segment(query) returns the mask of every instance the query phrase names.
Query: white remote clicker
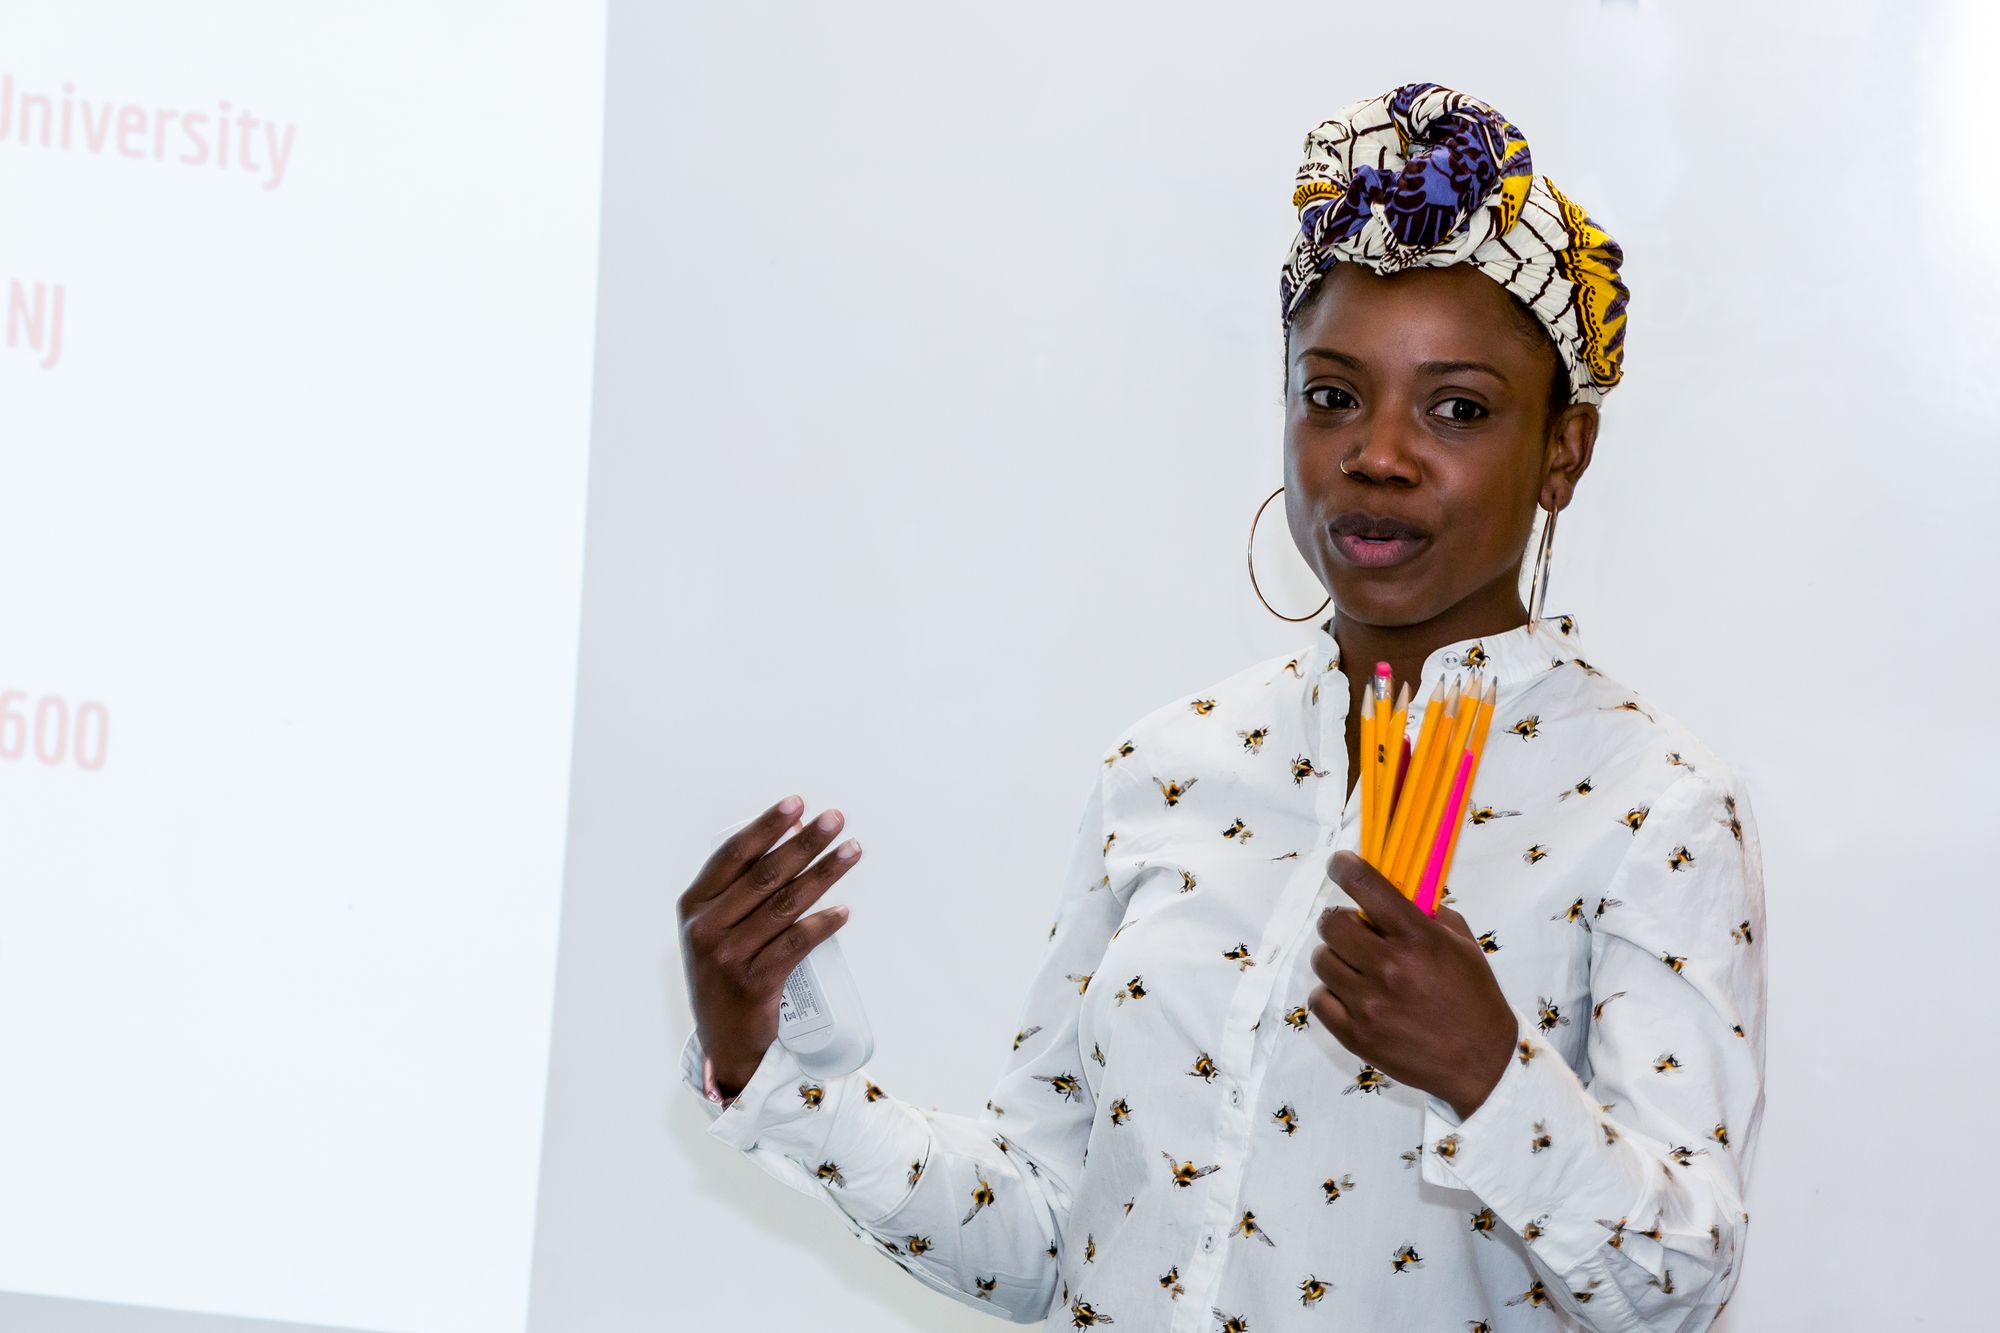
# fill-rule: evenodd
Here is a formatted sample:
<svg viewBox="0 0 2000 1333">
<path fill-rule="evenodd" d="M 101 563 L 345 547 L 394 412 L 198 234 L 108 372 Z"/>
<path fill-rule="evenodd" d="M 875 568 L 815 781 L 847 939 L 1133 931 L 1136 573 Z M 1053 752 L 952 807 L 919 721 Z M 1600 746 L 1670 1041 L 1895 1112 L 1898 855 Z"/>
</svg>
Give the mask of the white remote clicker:
<svg viewBox="0 0 2000 1333">
<path fill-rule="evenodd" d="M 816 1078 L 832 1078 L 854 1071 L 871 1057 L 875 1044 L 858 989 L 846 964 L 837 934 L 823 940 L 788 974 L 779 1003 L 778 1040 L 793 1053 L 803 1071 Z M 711 840 L 711 851 L 758 816 L 752 816 L 720 830 Z"/>
</svg>

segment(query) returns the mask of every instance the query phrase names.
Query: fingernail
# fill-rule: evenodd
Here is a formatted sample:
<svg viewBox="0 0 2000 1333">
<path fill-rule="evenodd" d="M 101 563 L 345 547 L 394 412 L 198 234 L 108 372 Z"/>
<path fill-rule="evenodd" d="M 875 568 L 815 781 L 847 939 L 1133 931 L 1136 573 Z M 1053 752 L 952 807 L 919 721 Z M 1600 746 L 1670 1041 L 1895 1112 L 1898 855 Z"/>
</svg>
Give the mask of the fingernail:
<svg viewBox="0 0 2000 1333">
<path fill-rule="evenodd" d="M 794 817 L 803 809 L 803 802 L 802 797 L 793 794 L 780 803 L 779 812 L 789 817 Z"/>
</svg>

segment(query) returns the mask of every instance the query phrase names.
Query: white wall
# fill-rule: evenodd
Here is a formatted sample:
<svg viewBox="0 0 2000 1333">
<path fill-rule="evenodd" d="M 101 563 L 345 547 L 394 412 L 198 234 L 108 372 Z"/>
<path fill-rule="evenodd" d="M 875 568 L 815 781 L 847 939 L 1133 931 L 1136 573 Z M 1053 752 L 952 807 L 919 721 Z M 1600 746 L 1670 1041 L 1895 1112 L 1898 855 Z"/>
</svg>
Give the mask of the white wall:
<svg viewBox="0 0 2000 1333">
<path fill-rule="evenodd" d="M 1990 825 L 1985 693 L 2000 646 L 1989 618 L 1997 438 L 1985 382 L 1995 357 L 1992 154 L 1978 85 L 1996 52 L 1991 12 L 1968 5 L 1549 3 L 1195 5 L 612 5 L 599 365 L 574 813 L 535 1299 L 537 1328 L 811 1327 L 827 1332 L 991 1327 L 870 1256 L 834 1220 L 713 1142 L 673 1067 L 687 1014 L 672 909 L 715 829 L 793 790 L 844 810 L 868 854 L 835 895 L 856 908 L 842 939 L 859 964 L 899 968 L 903 987 L 871 994 L 878 1082 L 918 1102 L 970 1113 L 982 1103 L 1042 939 L 1060 854 L 1104 741 L 1137 713 L 1299 640 L 1252 598 L 1241 554 L 1252 511 L 1280 479 L 1278 269 L 1294 220 L 1287 200 L 1304 131 L 1349 100 L 1424 78 L 1484 97 L 1526 131 L 1537 163 L 1623 243 L 1632 293 L 1626 380 L 1606 406 L 1596 462 L 1558 534 L 1551 608 L 1575 613 L 1597 660 L 1689 723 L 1747 773 L 1766 841 L 1772 1010 L 1768 1100 L 1745 1271 L 1725 1331 L 1965 1327 L 1991 1307 L 1968 1276 L 1989 1244 L 1981 1199 L 1966 1190 L 1995 1088 L 1985 980 L 1999 916 L 1971 832 Z M 1271 599 L 1296 615 L 1320 601 L 1302 567 Z"/>
</svg>

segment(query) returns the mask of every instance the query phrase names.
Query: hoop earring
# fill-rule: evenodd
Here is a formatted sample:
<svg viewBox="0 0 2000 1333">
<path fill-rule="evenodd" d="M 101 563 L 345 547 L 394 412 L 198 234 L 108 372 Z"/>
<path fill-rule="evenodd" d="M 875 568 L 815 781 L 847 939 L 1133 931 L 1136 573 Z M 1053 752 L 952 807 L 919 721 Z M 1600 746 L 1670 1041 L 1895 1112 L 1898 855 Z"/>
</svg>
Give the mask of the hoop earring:
<svg viewBox="0 0 2000 1333">
<path fill-rule="evenodd" d="M 1254 591 L 1267 610 L 1280 619 L 1295 623 L 1314 618 L 1331 602 L 1331 592 L 1318 609 L 1300 617 L 1289 617 L 1275 611 L 1263 596 L 1257 582 L 1254 566 L 1254 535 L 1263 510 L 1285 488 L 1281 485 L 1259 506 L 1250 531 L 1250 540 L 1246 547 L 1246 561 Z"/>
<path fill-rule="evenodd" d="M 1541 620 L 1548 586 L 1551 563 L 1553 533 L 1557 510 L 1548 509 L 1537 551 L 1535 570 L 1532 578 L 1528 611 L 1530 626 L 1538 626 Z"/>
</svg>

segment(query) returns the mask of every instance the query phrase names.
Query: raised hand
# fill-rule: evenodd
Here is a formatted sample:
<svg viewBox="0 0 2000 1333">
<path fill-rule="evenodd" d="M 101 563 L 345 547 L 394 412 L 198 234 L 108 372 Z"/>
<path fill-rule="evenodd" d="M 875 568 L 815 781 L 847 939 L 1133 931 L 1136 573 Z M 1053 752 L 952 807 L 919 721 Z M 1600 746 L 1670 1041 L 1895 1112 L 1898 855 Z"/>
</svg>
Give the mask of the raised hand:
<svg viewBox="0 0 2000 1333">
<path fill-rule="evenodd" d="M 778 840 L 795 827 L 803 805 L 795 796 L 773 806 L 716 847 L 677 902 L 684 970 L 700 1043 L 711 1059 L 723 1095 L 732 1097 L 752 1076 L 778 1031 L 778 1001 L 788 974 L 815 946 L 834 933 L 848 917 L 842 905 L 805 917 L 800 916 L 859 859 L 860 845 L 852 838 L 818 862 L 813 862 L 845 822 L 839 810 L 829 810 L 786 842 Z"/>
</svg>

